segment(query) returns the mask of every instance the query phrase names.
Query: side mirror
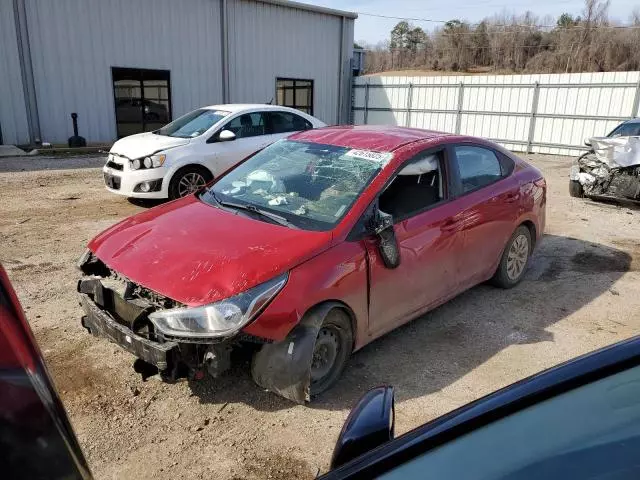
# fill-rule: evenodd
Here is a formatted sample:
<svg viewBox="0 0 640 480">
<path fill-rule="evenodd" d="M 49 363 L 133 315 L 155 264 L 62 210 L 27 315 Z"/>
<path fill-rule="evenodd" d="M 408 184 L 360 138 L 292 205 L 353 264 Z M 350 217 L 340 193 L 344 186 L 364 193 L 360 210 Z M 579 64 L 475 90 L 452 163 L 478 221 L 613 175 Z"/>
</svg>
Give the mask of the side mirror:
<svg viewBox="0 0 640 480">
<path fill-rule="evenodd" d="M 393 439 L 395 422 L 394 391 L 393 386 L 379 386 L 364 394 L 351 411 L 340 432 L 331 460 L 331 469 L 334 469 L 367 452 Z"/>
<path fill-rule="evenodd" d="M 393 216 L 377 209 L 370 222 L 370 230 L 378 237 L 379 243 L 378 248 L 381 256 L 386 267 L 392 269 L 398 267 L 400 263 L 400 252 L 393 226 Z"/>
<path fill-rule="evenodd" d="M 590 147 L 591 146 L 591 142 L 589 137 L 587 137 L 584 139 L 584 143 L 585 145 Z"/>
<path fill-rule="evenodd" d="M 232 131 L 228 130 L 223 130 L 219 133 L 218 137 L 218 141 L 220 142 L 224 142 L 236 140 L 236 136 Z"/>
</svg>

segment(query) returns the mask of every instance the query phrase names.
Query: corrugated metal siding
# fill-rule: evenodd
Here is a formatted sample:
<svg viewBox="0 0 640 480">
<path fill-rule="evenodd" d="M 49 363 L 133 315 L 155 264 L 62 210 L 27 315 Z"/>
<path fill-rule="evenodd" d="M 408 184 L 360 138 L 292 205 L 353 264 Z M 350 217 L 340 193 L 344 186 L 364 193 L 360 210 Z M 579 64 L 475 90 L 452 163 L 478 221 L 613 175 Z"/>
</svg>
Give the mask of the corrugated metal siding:
<svg viewBox="0 0 640 480">
<path fill-rule="evenodd" d="M 8 144 L 29 144 L 29 134 L 24 96 L 17 45 L 13 4 L 12 0 L 0 0 L 0 127 L 2 131 L 3 143 Z"/>
<path fill-rule="evenodd" d="M 275 104 L 275 87 L 276 77 L 284 77 L 314 80 L 314 116 L 330 124 L 336 123 L 338 108 L 338 92 L 340 37 L 340 17 L 289 8 L 258 2 L 241 0 L 229 2 L 229 28 L 230 102 L 249 102 L 266 103 L 273 98 Z M 353 20 L 346 19 L 345 23 L 353 24 Z M 349 38 L 353 43 L 353 32 Z"/>
<path fill-rule="evenodd" d="M 26 0 L 32 58 L 43 141 L 63 143 L 72 135 L 70 112 L 78 112 L 80 134 L 90 142 L 109 141 L 116 138 L 115 114 L 111 70 L 111 66 L 170 70 L 171 76 L 172 111 L 173 119 L 199 106 L 222 102 L 220 27 L 220 5 L 218 0 L 189 0 L 183 3 L 172 0 L 60 0 L 53 1 Z"/>
<path fill-rule="evenodd" d="M 575 118 L 582 115 L 605 117 L 631 117 L 640 72 L 607 72 L 600 73 L 469 76 L 406 77 L 382 76 L 357 77 L 355 85 L 378 85 L 378 88 L 369 88 L 368 108 L 404 109 L 408 107 L 409 87 L 385 88 L 385 85 L 402 85 L 413 84 L 411 108 L 435 110 L 457 110 L 459 98 L 459 83 L 464 82 L 460 133 L 497 139 L 517 141 L 521 143 L 500 142 L 508 148 L 518 151 L 523 150 L 528 139 L 533 104 L 534 86 L 515 87 L 519 85 L 539 83 L 544 86 L 539 90 L 532 151 L 541 153 L 577 155 L 580 150 L 534 145 L 540 143 L 582 146 L 584 137 L 608 134 L 621 120 Z M 407 123 L 407 111 L 367 111 L 367 124 L 390 124 L 453 132 L 456 128 L 457 112 L 411 112 Z M 356 88 L 353 106 L 363 108 L 365 104 L 365 88 Z M 357 109 L 354 113 L 354 123 L 363 124 L 365 112 Z M 545 118 L 538 115 L 562 115 L 574 118 Z M 586 85 L 582 88 L 553 86 L 557 84 Z M 597 86 L 601 84 L 630 84 L 623 87 Z M 415 86 L 415 84 L 430 84 L 439 86 Z M 477 86 L 484 84 L 501 85 L 483 87 Z"/>
</svg>

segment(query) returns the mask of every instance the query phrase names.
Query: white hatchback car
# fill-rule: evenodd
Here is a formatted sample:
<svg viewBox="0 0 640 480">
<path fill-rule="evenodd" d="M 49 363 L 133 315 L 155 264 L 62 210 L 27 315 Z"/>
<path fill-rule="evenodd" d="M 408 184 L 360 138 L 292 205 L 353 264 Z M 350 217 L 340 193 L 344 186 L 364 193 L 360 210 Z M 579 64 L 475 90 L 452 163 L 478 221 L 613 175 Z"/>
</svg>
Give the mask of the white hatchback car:
<svg viewBox="0 0 640 480">
<path fill-rule="evenodd" d="M 198 189 L 254 152 L 275 141 L 298 131 L 326 126 L 323 122 L 298 110 L 280 106 L 252 104 L 229 104 L 209 106 L 195 110 L 179 118 L 156 131 L 138 134 L 119 139 L 112 147 L 103 170 L 106 187 L 111 192 L 129 197 L 156 199 L 182 197 Z"/>
</svg>

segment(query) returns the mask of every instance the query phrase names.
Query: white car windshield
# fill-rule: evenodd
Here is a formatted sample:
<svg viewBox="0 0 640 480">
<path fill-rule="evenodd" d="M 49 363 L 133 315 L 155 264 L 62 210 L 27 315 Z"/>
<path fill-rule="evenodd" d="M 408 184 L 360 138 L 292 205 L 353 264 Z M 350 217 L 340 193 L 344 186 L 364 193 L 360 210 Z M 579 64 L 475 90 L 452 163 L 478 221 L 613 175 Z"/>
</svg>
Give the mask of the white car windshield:
<svg viewBox="0 0 640 480">
<path fill-rule="evenodd" d="M 391 153 L 375 152 L 307 142 L 282 140 L 266 148 L 227 174 L 202 195 L 202 200 L 213 205 L 252 207 L 283 217 L 295 227 L 313 230 L 327 230 L 333 227 L 349 210 L 359 195 L 391 157 Z"/>
<path fill-rule="evenodd" d="M 153 133 L 156 134 L 181 138 L 193 138 L 203 134 L 223 118 L 230 114 L 230 112 L 217 110 L 205 109 L 198 109 L 187 114 L 166 125 Z"/>
</svg>

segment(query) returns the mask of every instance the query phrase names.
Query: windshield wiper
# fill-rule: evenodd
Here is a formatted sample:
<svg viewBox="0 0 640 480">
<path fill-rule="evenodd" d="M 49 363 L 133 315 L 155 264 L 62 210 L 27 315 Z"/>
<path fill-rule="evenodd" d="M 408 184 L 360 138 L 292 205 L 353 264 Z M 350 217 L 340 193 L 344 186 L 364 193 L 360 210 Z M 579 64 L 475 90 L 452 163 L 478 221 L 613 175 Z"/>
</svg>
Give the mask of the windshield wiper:
<svg viewBox="0 0 640 480">
<path fill-rule="evenodd" d="M 219 200 L 213 191 L 209 191 L 215 202 L 222 206 L 239 210 L 248 211 L 259 215 L 281 225 L 296 229 L 298 228 L 282 216 L 266 211 L 252 204 L 241 204 Z"/>
</svg>

